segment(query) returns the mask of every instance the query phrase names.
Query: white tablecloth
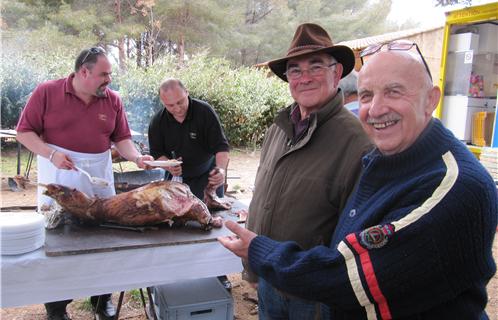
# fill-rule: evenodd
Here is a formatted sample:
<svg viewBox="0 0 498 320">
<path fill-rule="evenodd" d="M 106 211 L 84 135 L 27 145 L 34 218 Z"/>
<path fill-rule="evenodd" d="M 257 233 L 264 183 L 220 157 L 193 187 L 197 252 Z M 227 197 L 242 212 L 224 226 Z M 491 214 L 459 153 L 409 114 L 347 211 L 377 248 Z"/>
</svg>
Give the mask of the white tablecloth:
<svg viewBox="0 0 498 320">
<path fill-rule="evenodd" d="M 189 279 L 203 278 L 239 272 L 243 269 L 239 258 L 235 256 L 216 241 L 204 243 L 166 246 L 125 250 L 111 252 L 84 254 L 56 257 L 47 257 L 42 248 L 30 253 L 16 256 L 1 256 L 1 284 L 0 307 L 10 307 L 35 304 L 72 298 L 84 298 L 92 295 L 122 291 Z"/>
</svg>

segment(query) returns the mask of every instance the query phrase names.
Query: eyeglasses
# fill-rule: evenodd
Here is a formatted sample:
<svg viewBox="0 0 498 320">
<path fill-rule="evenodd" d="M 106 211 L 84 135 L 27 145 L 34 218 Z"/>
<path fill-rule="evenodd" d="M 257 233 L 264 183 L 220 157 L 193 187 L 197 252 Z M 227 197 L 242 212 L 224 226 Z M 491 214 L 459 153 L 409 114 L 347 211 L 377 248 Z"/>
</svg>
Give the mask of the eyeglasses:
<svg viewBox="0 0 498 320">
<path fill-rule="evenodd" d="M 81 64 L 79 65 L 83 65 L 91 55 L 102 54 L 100 53 L 105 53 L 105 50 L 99 47 L 93 47 L 89 49 L 84 57 L 81 61 Z"/>
<path fill-rule="evenodd" d="M 336 65 L 338 63 L 336 62 L 333 63 L 329 65 L 324 65 L 320 63 L 316 63 L 311 65 L 309 69 L 304 69 L 304 70 L 298 67 L 292 67 L 288 68 L 286 72 L 283 74 L 289 79 L 294 80 L 299 78 L 303 75 L 305 71 L 308 71 L 309 75 L 313 77 L 320 76 L 324 75 L 325 71 L 329 68 Z"/>
<path fill-rule="evenodd" d="M 373 44 L 367 47 L 360 52 L 360 56 L 362 64 L 364 64 L 363 57 L 374 54 L 381 50 L 385 45 L 387 48 L 387 50 L 402 51 L 407 51 L 411 49 L 414 45 L 416 49 L 422 60 L 422 61 L 432 81 L 432 76 L 429 68 L 427 63 L 422 54 L 417 44 L 414 42 L 406 40 L 398 40 L 387 43 L 377 44 Z"/>
</svg>

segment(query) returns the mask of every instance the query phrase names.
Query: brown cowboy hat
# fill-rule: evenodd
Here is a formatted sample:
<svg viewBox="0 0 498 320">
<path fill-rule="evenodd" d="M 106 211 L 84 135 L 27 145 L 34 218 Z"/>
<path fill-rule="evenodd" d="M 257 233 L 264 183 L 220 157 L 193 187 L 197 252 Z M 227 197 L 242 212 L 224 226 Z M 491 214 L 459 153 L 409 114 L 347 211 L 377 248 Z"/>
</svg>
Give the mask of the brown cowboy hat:
<svg viewBox="0 0 498 320">
<path fill-rule="evenodd" d="M 350 73 L 354 66 L 355 62 L 355 57 L 353 52 L 349 47 L 341 45 L 334 45 L 329 35 L 321 26 L 310 23 L 306 23 L 298 26 L 293 39 L 285 57 L 278 59 L 269 61 L 268 65 L 270 68 L 278 77 L 287 82 L 287 78 L 284 73 L 285 73 L 287 65 L 287 61 L 292 58 L 312 53 L 327 53 L 333 56 L 337 61 L 343 65 L 343 77 Z"/>
</svg>

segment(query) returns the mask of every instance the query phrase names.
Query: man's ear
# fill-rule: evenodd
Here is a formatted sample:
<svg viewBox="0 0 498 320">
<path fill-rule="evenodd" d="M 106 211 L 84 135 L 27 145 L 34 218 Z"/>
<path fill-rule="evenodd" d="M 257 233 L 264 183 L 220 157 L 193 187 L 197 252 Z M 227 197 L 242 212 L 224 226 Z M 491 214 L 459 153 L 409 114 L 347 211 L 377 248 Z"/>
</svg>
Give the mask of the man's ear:
<svg viewBox="0 0 498 320">
<path fill-rule="evenodd" d="M 336 66 L 336 70 L 335 74 L 336 74 L 334 83 L 335 87 L 337 87 L 340 80 L 341 80 L 343 72 L 344 69 L 342 64 L 341 63 L 337 63 Z"/>
<path fill-rule="evenodd" d="M 79 69 L 78 74 L 79 72 L 81 76 L 85 78 L 86 78 L 89 72 L 89 70 L 85 67 L 83 66 Z"/>
<path fill-rule="evenodd" d="M 426 108 L 426 115 L 431 116 L 433 112 L 436 108 L 439 102 L 441 95 L 441 91 L 439 87 L 438 86 L 434 86 L 430 89 Z"/>
</svg>

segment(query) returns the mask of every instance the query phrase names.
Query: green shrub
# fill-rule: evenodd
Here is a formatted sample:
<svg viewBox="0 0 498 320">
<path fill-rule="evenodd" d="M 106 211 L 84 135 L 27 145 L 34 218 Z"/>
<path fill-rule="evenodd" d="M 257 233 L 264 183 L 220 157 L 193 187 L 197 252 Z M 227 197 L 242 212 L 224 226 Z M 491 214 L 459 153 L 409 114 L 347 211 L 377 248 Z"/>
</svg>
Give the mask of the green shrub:
<svg viewBox="0 0 498 320">
<path fill-rule="evenodd" d="M 57 52 L 42 56 L 34 54 L 28 54 L 23 56 L 13 53 L 4 52 L 0 66 L 1 107 L 1 128 L 14 128 L 16 125 L 21 112 L 31 93 L 36 87 L 40 83 L 48 79 L 55 79 L 63 77 L 70 73 L 73 68 L 71 60 L 67 58 L 67 55 Z"/>
<path fill-rule="evenodd" d="M 212 105 L 219 115 L 230 143 L 236 146 L 255 146 L 260 144 L 267 128 L 272 122 L 276 112 L 290 102 L 290 98 L 286 84 L 274 77 L 268 77 L 265 71 L 244 67 L 232 69 L 226 60 L 199 57 L 191 62 L 185 73 L 181 77 L 190 91 L 191 95 L 207 101 Z"/>
<path fill-rule="evenodd" d="M 287 105 L 290 101 L 287 85 L 275 77 L 268 77 L 265 71 L 244 67 L 235 69 L 226 60 L 219 58 L 209 58 L 205 55 L 199 55 L 190 58 L 183 67 L 178 67 L 176 60 L 169 55 L 157 60 L 153 66 L 145 69 L 128 64 L 126 71 L 113 70 L 113 82 L 110 87 L 119 92 L 123 100 L 131 129 L 146 134 L 149 122 L 154 113 L 163 107 L 158 98 L 158 88 L 162 80 L 167 77 L 177 77 L 183 81 L 192 97 L 207 101 L 218 113 L 228 139 L 232 146 L 248 146 L 255 147 L 260 144 L 267 128 L 272 122 L 277 110 Z M 68 75 L 73 69 L 74 57 L 70 54 L 55 53 L 49 56 L 26 55 L 22 56 L 4 55 L 0 71 L 2 110 L 2 128 L 14 128 L 21 111 L 33 89 L 40 83 L 48 79 L 60 78 Z"/>
<path fill-rule="evenodd" d="M 227 60 L 200 55 L 192 57 L 183 67 L 178 68 L 176 60 L 170 57 L 165 57 L 157 61 L 154 66 L 146 69 L 129 66 L 125 73 L 121 73 L 115 77 L 114 82 L 118 88 L 127 110 L 128 119 L 133 129 L 142 133 L 146 133 L 149 122 L 154 113 L 163 107 L 158 98 L 158 87 L 163 79 L 169 77 L 180 78 L 188 89 L 191 96 L 206 101 L 213 106 L 219 116 L 228 139 L 233 146 L 258 146 L 262 141 L 265 131 L 272 122 L 276 112 L 290 102 L 290 97 L 286 84 L 274 77 L 268 77 L 265 71 L 244 67 L 235 69 L 231 67 Z"/>
<path fill-rule="evenodd" d="M 141 133 L 147 133 L 148 124 L 153 115 L 162 107 L 157 93 L 160 82 L 169 74 L 174 65 L 173 60 L 164 58 L 153 65 L 155 66 L 146 69 L 138 67 L 134 65 L 128 65 L 125 72 L 119 72 L 113 79 L 113 85 L 120 94 L 124 104 L 129 122 L 132 129 Z"/>
</svg>

